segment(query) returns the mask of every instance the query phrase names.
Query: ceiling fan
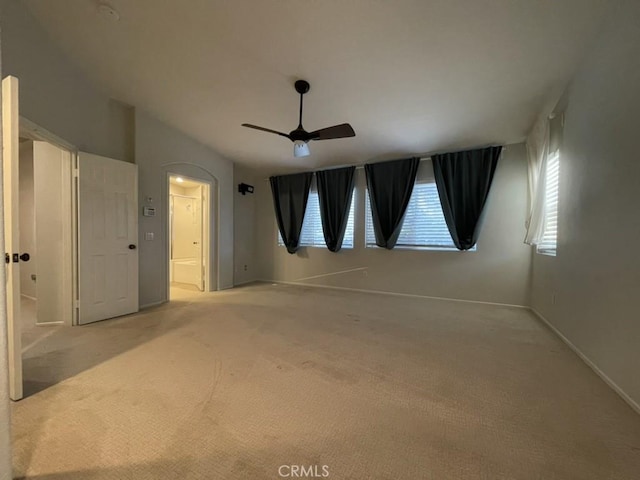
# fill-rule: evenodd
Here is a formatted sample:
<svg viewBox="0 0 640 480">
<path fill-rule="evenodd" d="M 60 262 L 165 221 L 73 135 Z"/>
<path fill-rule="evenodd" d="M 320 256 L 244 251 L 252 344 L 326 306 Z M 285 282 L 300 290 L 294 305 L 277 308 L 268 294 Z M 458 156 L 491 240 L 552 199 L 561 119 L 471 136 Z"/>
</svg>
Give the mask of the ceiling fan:
<svg viewBox="0 0 640 480">
<path fill-rule="evenodd" d="M 300 95 L 299 124 L 297 128 L 293 130 L 288 134 L 259 126 L 244 123 L 242 126 L 262 131 L 279 135 L 287 138 L 294 142 L 294 157 L 301 157 L 308 156 L 310 153 L 308 142 L 312 140 L 323 140 L 354 137 L 355 133 L 351 125 L 345 123 L 325 128 L 311 132 L 307 132 L 302 125 L 303 101 L 303 95 L 310 90 L 310 84 L 304 80 L 297 80 L 294 85 L 296 90 Z"/>
</svg>

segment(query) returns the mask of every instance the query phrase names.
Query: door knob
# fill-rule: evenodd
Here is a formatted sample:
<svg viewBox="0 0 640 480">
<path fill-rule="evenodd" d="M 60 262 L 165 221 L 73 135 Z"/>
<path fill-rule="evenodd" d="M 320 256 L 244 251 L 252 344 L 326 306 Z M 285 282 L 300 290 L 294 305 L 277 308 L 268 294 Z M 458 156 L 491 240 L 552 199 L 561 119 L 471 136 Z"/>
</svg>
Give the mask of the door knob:
<svg viewBox="0 0 640 480">
<path fill-rule="evenodd" d="M 137 248 L 135 244 L 129 244 L 128 248 L 131 250 L 135 250 Z"/>
<path fill-rule="evenodd" d="M 28 253 L 24 253 L 19 256 L 20 260 L 25 261 L 23 262 L 28 262 L 30 259 L 30 254 Z"/>
</svg>

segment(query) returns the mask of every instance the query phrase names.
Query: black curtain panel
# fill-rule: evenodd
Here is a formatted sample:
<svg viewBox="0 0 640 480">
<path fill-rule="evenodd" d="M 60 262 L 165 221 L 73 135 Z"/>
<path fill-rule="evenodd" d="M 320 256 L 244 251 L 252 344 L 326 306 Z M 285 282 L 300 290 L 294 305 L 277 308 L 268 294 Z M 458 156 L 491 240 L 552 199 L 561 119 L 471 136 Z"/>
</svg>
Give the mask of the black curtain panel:
<svg viewBox="0 0 640 480">
<path fill-rule="evenodd" d="M 488 148 L 436 155 L 432 156 L 435 179 L 445 219 L 455 245 L 460 250 L 468 250 L 476 244 L 481 228 L 484 208 L 490 189 L 495 171 L 502 148 L 500 145 Z"/>
<path fill-rule="evenodd" d="M 306 208 L 313 173 L 296 174 L 270 177 L 270 181 L 276 218 L 281 237 L 289 253 L 294 254 L 298 249 L 301 230 Z"/>
<path fill-rule="evenodd" d="M 355 181 L 355 166 L 351 167 L 340 168 L 316 172 L 316 176 L 321 218 L 325 242 L 329 251 L 338 252 L 341 248 L 347 224 Z"/>
<path fill-rule="evenodd" d="M 412 193 L 419 164 L 419 158 L 409 158 L 411 159 L 397 160 L 365 165 L 366 176 L 376 242 L 377 246 L 392 250 L 396 243 L 401 230 L 405 212 Z"/>
</svg>

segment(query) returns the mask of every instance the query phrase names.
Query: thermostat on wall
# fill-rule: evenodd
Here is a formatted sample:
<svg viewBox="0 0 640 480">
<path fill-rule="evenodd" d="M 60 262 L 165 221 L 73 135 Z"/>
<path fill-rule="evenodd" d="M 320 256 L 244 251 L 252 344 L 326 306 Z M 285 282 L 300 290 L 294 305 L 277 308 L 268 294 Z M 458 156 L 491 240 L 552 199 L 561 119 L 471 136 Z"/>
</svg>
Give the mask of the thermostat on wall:
<svg viewBox="0 0 640 480">
<path fill-rule="evenodd" d="M 156 212 L 156 209 L 153 207 L 143 207 L 143 216 L 150 217 L 151 217 L 155 216 Z"/>
</svg>

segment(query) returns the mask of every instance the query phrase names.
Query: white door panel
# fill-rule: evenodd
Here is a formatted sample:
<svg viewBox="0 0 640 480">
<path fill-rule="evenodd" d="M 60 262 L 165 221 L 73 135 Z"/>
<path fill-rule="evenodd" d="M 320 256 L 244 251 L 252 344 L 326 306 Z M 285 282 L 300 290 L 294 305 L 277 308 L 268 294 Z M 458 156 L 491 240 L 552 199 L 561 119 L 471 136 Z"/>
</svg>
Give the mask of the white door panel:
<svg viewBox="0 0 640 480">
<path fill-rule="evenodd" d="M 19 135 L 18 79 L 14 77 L 8 77 L 2 80 L 2 126 L 3 146 L 2 150 L 3 170 L 4 231 L 5 251 L 9 254 L 10 262 L 6 264 L 6 286 L 7 332 L 9 371 L 9 395 L 12 400 L 19 400 L 23 397 L 21 336 L 20 321 L 20 261 L 13 261 L 14 254 L 20 254 L 19 235 Z"/>
<path fill-rule="evenodd" d="M 35 249 L 38 259 L 36 283 L 36 294 L 37 324 L 65 323 L 70 325 L 72 314 L 72 277 L 71 240 L 72 230 L 70 213 L 71 209 L 71 153 L 61 149 L 47 142 L 35 141 L 33 145 L 35 222 Z"/>
<path fill-rule="evenodd" d="M 79 156 L 79 219 L 78 224 L 79 246 L 79 324 L 85 324 L 138 311 L 137 188 L 137 165 L 81 152 Z"/>
</svg>

